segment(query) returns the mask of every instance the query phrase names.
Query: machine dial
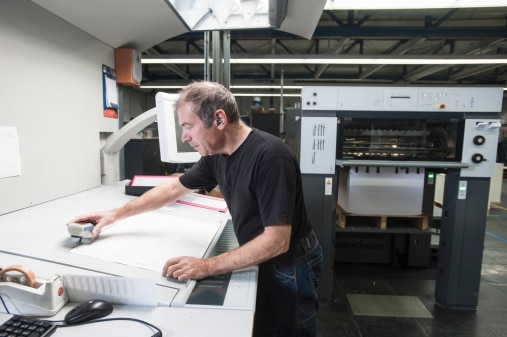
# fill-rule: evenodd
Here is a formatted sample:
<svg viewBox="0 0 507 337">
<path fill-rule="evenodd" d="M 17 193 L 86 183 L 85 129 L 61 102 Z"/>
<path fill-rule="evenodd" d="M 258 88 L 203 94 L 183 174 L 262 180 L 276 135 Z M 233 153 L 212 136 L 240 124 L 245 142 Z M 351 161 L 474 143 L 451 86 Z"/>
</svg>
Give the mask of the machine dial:
<svg viewBox="0 0 507 337">
<path fill-rule="evenodd" d="M 481 135 L 480 135 L 473 137 L 473 143 L 476 145 L 483 145 L 485 142 L 485 137 Z"/>
<path fill-rule="evenodd" d="M 477 164 L 483 162 L 481 161 L 485 161 L 485 160 L 483 155 L 479 153 L 476 153 L 472 155 L 472 162 Z"/>
</svg>

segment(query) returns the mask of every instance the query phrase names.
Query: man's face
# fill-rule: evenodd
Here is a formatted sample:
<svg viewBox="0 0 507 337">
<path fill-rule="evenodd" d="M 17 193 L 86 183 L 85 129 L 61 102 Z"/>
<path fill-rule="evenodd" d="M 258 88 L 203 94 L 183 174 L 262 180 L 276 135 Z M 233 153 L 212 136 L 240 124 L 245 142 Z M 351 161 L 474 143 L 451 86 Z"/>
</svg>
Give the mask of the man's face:
<svg viewBox="0 0 507 337">
<path fill-rule="evenodd" d="M 203 123 L 195 112 L 194 106 L 191 104 L 183 104 L 177 109 L 178 121 L 182 129 L 181 142 L 187 142 L 202 156 L 217 154 L 217 132 L 213 125 L 207 129 L 205 128 Z"/>
</svg>

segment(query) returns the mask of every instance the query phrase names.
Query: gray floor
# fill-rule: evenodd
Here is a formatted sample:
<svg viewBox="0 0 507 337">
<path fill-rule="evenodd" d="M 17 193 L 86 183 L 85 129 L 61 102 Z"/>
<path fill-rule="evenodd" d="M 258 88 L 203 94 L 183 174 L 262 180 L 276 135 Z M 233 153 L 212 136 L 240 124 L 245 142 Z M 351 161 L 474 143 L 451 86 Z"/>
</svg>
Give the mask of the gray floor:
<svg viewBox="0 0 507 337">
<path fill-rule="evenodd" d="M 443 308 L 435 303 L 434 294 L 435 289 L 436 261 L 432 261 L 429 268 L 404 267 L 398 265 L 337 263 L 335 267 L 335 285 L 332 300 L 321 302 L 318 318 L 318 335 L 322 337 L 333 336 L 368 337 L 420 337 L 425 336 L 444 337 L 502 337 L 507 336 L 507 184 L 504 179 L 502 194 L 502 203 L 491 208 L 486 226 L 485 246 L 483 256 L 482 273 L 479 300 L 476 310 L 460 310 Z M 422 304 L 430 315 L 425 317 L 416 313 L 403 315 L 392 314 L 388 316 L 384 316 L 366 311 L 358 312 L 358 308 L 368 307 L 368 301 L 375 299 L 382 299 L 384 304 L 400 299 L 397 297 L 407 297 L 418 306 Z M 379 296 L 358 298 L 346 294 L 380 295 Z"/>
</svg>

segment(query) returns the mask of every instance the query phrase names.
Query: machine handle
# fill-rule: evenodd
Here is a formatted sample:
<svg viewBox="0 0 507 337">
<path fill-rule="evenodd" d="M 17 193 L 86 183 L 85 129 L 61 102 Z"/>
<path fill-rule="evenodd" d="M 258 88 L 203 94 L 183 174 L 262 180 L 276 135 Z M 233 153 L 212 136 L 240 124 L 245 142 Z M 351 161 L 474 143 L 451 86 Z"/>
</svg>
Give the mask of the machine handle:
<svg viewBox="0 0 507 337">
<path fill-rule="evenodd" d="M 468 168 L 470 164 L 459 162 L 451 162 L 429 161 L 408 161 L 370 160 L 336 159 L 335 164 L 341 167 L 363 166 L 384 167 L 403 167 L 436 168 Z"/>
</svg>

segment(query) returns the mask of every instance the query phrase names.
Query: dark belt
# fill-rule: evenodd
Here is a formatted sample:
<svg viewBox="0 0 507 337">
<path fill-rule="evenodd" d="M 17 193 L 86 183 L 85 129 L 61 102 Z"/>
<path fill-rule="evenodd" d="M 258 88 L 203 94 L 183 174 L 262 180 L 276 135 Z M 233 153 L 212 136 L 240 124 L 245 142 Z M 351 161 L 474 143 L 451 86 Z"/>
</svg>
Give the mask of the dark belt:
<svg viewBox="0 0 507 337">
<path fill-rule="evenodd" d="M 304 255 L 306 252 L 314 247 L 317 241 L 317 239 L 312 229 L 308 234 L 296 242 L 287 252 L 272 259 L 272 261 L 276 263 L 279 262 L 283 262 L 292 261 Z"/>
</svg>

